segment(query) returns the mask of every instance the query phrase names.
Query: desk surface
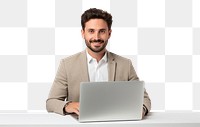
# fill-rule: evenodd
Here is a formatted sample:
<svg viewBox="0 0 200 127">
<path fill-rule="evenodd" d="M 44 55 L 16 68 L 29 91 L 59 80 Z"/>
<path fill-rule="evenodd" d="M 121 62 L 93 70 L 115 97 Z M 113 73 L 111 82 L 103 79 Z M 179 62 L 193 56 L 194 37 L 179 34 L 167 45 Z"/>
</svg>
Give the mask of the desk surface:
<svg viewBox="0 0 200 127">
<path fill-rule="evenodd" d="M 156 126 L 163 127 L 170 127 L 174 126 L 179 127 L 200 127 L 200 112 L 172 112 L 174 113 L 166 112 L 151 112 L 146 118 L 140 121 L 126 121 L 106 122 L 98 122 L 84 123 L 80 123 L 75 119 L 72 117 L 68 115 L 67 116 L 63 116 L 56 114 L 52 113 L 46 114 L 28 114 L 30 113 L 24 114 L 4 114 L 0 114 L 0 126 L 15 127 L 20 127 L 24 126 L 29 127 L 36 127 L 40 126 L 45 127 L 74 127 L 122 127 L 132 127 L 134 124 L 134 127 L 158 127 Z"/>
</svg>

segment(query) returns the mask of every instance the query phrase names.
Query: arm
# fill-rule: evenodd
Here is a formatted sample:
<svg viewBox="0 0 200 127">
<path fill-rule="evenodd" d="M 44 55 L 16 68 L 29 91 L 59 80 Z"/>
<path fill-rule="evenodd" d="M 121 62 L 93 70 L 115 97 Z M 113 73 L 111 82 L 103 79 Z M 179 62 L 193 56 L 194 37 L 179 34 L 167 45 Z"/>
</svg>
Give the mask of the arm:
<svg viewBox="0 0 200 127">
<path fill-rule="evenodd" d="M 54 112 L 62 115 L 66 115 L 65 114 L 64 110 L 63 110 L 65 106 L 68 102 L 69 101 L 64 101 L 67 99 L 68 95 L 68 86 L 67 77 L 66 68 L 64 62 L 64 60 L 63 59 L 60 63 L 60 65 L 57 72 L 56 76 L 51 89 L 47 100 L 46 103 L 46 108 L 48 112 Z"/>
<path fill-rule="evenodd" d="M 150 110 L 151 110 L 151 101 L 148 95 L 148 92 L 147 94 L 145 87 L 144 90 L 144 104 L 143 102 L 144 107 L 143 105 L 144 115 L 147 115 Z M 135 71 L 131 61 L 129 63 L 129 69 L 130 67 L 129 71 L 130 69 L 129 76 L 129 81 L 132 80 L 139 80 L 139 79 Z"/>
</svg>

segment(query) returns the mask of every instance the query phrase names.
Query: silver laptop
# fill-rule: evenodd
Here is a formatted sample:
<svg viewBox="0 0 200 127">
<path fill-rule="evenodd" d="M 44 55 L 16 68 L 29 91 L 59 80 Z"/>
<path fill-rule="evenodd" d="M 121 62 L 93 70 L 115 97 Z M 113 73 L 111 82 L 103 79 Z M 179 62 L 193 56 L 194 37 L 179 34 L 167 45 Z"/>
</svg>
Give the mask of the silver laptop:
<svg viewBox="0 0 200 127">
<path fill-rule="evenodd" d="M 128 120 L 141 120 L 142 118 L 143 103 L 144 89 L 144 82 L 142 81 L 115 81 L 113 82 L 82 82 L 80 88 L 80 114 L 78 119 L 80 122 L 101 121 L 109 121 Z"/>
</svg>

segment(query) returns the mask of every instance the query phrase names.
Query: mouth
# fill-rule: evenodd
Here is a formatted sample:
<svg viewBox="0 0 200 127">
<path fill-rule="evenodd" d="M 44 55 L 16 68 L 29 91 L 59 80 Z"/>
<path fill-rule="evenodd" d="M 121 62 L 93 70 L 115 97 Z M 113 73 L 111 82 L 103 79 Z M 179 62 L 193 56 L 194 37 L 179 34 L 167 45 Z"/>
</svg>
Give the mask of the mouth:
<svg viewBox="0 0 200 127">
<path fill-rule="evenodd" d="M 89 42 L 86 42 L 87 47 L 94 52 L 96 52 L 96 53 L 100 52 L 105 49 L 106 45 L 107 45 L 107 41 L 105 40 L 106 41 L 99 39 L 97 40 L 89 40 Z"/>
<path fill-rule="evenodd" d="M 99 39 L 97 40 L 90 40 L 90 43 L 94 43 L 97 44 L 98 43 L 99 44 L 104 43 L 104 40 Z"/>
<path fill-rule="evenodd" d="M 96 47 L 100 47 L 102 43 L 100 42 L 93 42 L 93 46 Z"/>
</svg>

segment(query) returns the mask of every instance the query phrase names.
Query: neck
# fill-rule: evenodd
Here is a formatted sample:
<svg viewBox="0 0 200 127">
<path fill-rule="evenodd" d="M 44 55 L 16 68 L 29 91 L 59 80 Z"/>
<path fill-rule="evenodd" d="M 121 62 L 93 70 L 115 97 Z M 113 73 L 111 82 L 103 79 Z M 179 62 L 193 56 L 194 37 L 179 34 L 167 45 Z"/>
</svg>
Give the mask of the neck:
<svg viewBox="0 0 200 127">
<path fill-rule="evenodd" d="M 105 54 L 106 50 L 107 49 L 102 50 L 102 51 L 97 53 L 92 51 L 91 50 L 87 48 L 88 54 L 97 60 L 97 62 L 99 62 Z"/>
</svg>

